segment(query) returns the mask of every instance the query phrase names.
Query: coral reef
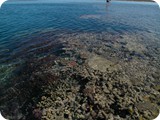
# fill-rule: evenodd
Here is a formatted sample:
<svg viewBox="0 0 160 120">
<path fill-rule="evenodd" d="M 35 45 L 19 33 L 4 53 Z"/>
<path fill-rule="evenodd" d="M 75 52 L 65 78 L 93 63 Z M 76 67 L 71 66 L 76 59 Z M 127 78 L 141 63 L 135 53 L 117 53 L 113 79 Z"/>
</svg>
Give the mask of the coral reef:
<svg viewBox="0 0 160 120">
<path fill-rule="evenodd" d="M 159 65 L 155 65 L 155 63 L 159 64 L 158 48 L 156 53 L 152 54 L 152 48 L 147 49 L 147 44 L 142 44 L 142 40 L 138 42 L 135 38 L 140 35 L 112 35 L 105 33 L 98 34 L 92 33 L 82 33 L 76 34 L 72 34 L 66 34 L 62 37 L 58 37 L 56 41 L 44 49 L 33 51 L 38 54 L 44 51 L 44 53 L 51 49 L 50 54 L 42 57 L 29 58 L 25 64 L 19 71 L 19 75 L 13 79 L 10 86 L 14 86 L 9 88 L 0 99 L 1 103 L 7 100 L 8 102 L 0 107 L 9 115 L 16 115 L 17 119 L 21 119 L 54 120 L 124 120 L 128 119 L 141 120 L 147 120 L 155 118 L 158 115 L 160 102 L 159 100 L 160 96 L 159 84 L 160 76 L 160 72 Z M 8 114 L 9 108 L 7 107 L 17 99 L 19 108 L 12 108 L 18 112 Z"/>
</svg>

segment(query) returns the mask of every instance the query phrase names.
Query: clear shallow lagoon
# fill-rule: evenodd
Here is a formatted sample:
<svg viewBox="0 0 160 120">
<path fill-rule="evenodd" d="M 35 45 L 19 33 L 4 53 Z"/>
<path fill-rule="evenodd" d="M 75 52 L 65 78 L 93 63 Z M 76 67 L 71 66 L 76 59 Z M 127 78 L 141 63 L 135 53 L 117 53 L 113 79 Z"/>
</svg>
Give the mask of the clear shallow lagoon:
<svg viewBox="0 0 160 120">
<path fill-rule="evenodd" d="M 137 2 L 112 2 L 106 5 L 103 1 L 98 2 L 96 1 L 92 3 L 91 1 L 85 2 L 71 2 L 65 1 L 65 4 L 61 1 L 60 3 L 48 2 L 42 2 L 35 1 L 23 2 L 17 1 L 19 2 L 6 2 L 2 7 L 0 11 L 0 31 L 1 35 L 0 44 L 1 48 L 0 52 L 1 58 L 0 62 L 5 62 L 11 57 L 13 52 L 20 47 L 23 47 L 18 50 L 21 50 L 27 46 L 21 44 L 27 41 L 22 38 L 27 36 L 27 34 L 31 34 L 38 31 L 42 31 L 48 29 L 52 29 L 62 31 L 64 30 L 74 32 L 104 32 L 102 31 L 109 32 L 126 32 L 124 31 L 133 32 L 138 32 L 140 31 L 151 32 L 157 36 L 155 37 L 159 37 L 160 32 L 160 12 L 157 4 L 153 3 Z M 6 49 L 10 51 L 6 52 Z"/>
<path fill-rule="evenodd" d="M 59 38 L 72 39 L 72 34 L 76 36 L 83 34 L 93 34 L 99 35 L 107 33 L 107 34 L 111 35 L 110 38 L 105 37 L 108 39 L 114 38 L 114 36 L 122 38 L 121 37 L 129 35 L 129 38 L 123 38 L 128 40 L 128 42 L 133 41 L 138 43 L 133 43 L 129 44 L 130 50 L 136 51 L 138 55 L 143 53 L 141 53 L 145 48 L 149 54 L 151 54 L 152 58 L 155 58 L 157 69 L 159 69 L 160 37 L 160 10 L 157 4 L 153 3 L 143 2 L 112 2 L 108 4 L 102 1 L 96 1 L 76 2 L 67 0 L 69 1 L 43 2 L 36 1 L 20 2 L 21 1 L 12 2 L 10 1 L 5 3 L 0 10 L 0 84 L 2 84 L 1 89 L 3 91 L 0 96 L 4 96 L 5 92 L 4 88 L 8 88 L 13 87 L 9 83 L 17 76 L 23 73 L 19 73 L 19 67 L 23 69 L 22 65 L 26 65 L 25 63 L 33 60 L 39 58 L 54 54 L 60 49 L 56 45 L 56 40 Z M 138 40 L 140 43 L 140 48 L 133 47 L 139 45 Z M 69 37 L 65 38 L 67 34 Z M 136 39 L 137 40 L 133 40 L 132 37 Z M 15 82 L 19 82 L 15 80 Z"/>
</svg>

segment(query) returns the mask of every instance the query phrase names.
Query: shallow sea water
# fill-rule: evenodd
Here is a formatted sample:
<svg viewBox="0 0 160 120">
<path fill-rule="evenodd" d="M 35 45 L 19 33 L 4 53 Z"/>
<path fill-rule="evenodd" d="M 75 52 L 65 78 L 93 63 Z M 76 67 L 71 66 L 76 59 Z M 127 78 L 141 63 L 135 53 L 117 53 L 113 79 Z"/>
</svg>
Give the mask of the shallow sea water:
<svg viewBox="0 0 160 120">
<path fill-rule="evenodd" d="M 76 2 L 71 1 L 63 2 L 36 2 L 32 1 L 28 2 L 20 2 L 6 2 L 0 10 L 0 82 L 1 86 L 0 88 L 1 92 L 0 95 L 4 97 L 5 90 L 12 87 L 10 83 L 14 82 L 18 84 L 21 81 L 17 81 L 14 79 L 22 73 L 18 72 L 27 64 L 32 63 L 36 59 L 42 58 L 46 56 L 53 55 L 58 55 L 62 51 L 58 51 L 64 46 L 58 45 L 59 39 L 69 40 L 67 39 L 75 40 L 80 38 L 84 40 L 88 36 L 88 40 L 97 39 L 106 39 L 111 41 L 116 39 L 123 43 L 127 42 L 127 47 L 130 51 L 134 51 L 138 57 L 140 59 L 151 59 L 150 57 L 154 58 L 156 62 L 152 63 L 158 70 L 160 66 L 160 10 L 155 3 L 137 2 L 112 2 L 108 4 L 102 1 L 98 1 Z M 120 52 L 118 57 L 117 55 L 113 60 L 116 61 L 120 61 L 122 56 Z M 90 45 L 88 46 L 92 47 L 98 45 L 97 41 Z M 141 54 L 147 53 L 149 54 L 146 58 Z M 102 53 L 108 59 L 112 60 L 112 58 L 106 55 Z M 118 45 L 115 45 L 116 50 L 120 49 Z M 158 79 L 155 83 L 159 83 Z M 45 64 L 46 60 L 44 63 L 42 62 L 41 64 Z M 30 71 L 28 73 L 24 73 L 29 75 Z"/>
</svg>

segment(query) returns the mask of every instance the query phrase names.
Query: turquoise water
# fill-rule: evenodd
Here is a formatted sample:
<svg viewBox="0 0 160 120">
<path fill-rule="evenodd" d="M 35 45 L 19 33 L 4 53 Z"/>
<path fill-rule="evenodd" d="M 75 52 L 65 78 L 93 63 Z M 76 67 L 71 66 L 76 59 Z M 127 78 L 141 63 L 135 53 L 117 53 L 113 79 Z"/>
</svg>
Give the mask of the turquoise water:
<svg viewBox="0 0 160 120">
<path fill-rule="evenodd" d="M 20 1 L 14 2 L 6 2 L 0 10 L 0 84 L 2 84 L 0 90 L 4 90 L 3 86 L 7 86 L 12 80 L 14 78 L 19 75 L 19 67 L 24 65 L 24 63 L 32 61 L 36 58 L 46 56 L 52 54 L 56 54 L 57 50 L 62 46 L 56 46 L 56 39 L 65 35 L 73 34 L 88 33 L 98 33 L 100 34 L 104 32 L 108 33 L 112 35 L 131 34 L 141 34 L 144 44 L 146 44 L 152 48 L 159 49 L 160 43 L 160 10 L 157 4 L 153 3 L 140 2 L 112 2 L 108 4 L 102 1 L 93 1 L 89 0 L 86 2 L 76 2 L 67 0 L 69 1 L 58 1 L 54 2 L 48 1 L 49 2 L 40 1 L 42 2 L 37 1 L 21 2 Z"/>
</svg>

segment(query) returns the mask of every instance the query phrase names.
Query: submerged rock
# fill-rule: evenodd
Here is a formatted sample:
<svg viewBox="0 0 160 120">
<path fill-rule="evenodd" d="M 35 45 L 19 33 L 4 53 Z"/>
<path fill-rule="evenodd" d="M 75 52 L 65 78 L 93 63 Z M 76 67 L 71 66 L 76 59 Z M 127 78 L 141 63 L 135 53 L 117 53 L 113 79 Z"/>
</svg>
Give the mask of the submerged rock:
<svg viewBox="0 0 160 120">
<path fill-rule="evenodd" d="M 89 67 L 90 67 L 95 70 L 98 70 L 102 72 L 106 72 L 108 69 L 112 68 L 113 69 L 115 67 L 113 62 L 111 62 L 111 61 L 99 56 L 94 56 L 88 60 L 88 63 Z"/>
<path fill-rule="evenodd" d="M 100 15 L 83 15 L 81 16 L 80 17 L 80 18 L 85 19 L 98 19 L 102 16 Z"/>
<path fill-rule="evenodd" d="M 136 103 L 135 105 L 142 116 L 144 116 L 145 119 L 152 119 L 156 118 L 159 113 L 159 109 L 158 106 L 157 108 L 155 104 L 148 102 L 139 102 L 141 103 Z"/>
<path fill-rule="evenodd" d="M 12 87 L 9 88 L 1 94 L 8 93 L 8 96 L 2 95 L 0 102 L 8 101 L 8 103 L 12 102 L 13 98 L 19 98 L 22 107 L 18 110 L 23 109 L 23 114 L 17 114 L 23 119 L 26 114 L 26 119 L 59 120 L 121 120 L 130 119 L 128 120 L 147 119 L 153 118 L 159 113 L 157 113 L 160 101 L 156 100 L 160 98 L 159 84 L 155 85 L 158 81 L 160 77 L 158 70 L 158 66 L 149 64 L 153 62 L 146 59 L 141 59 L 141 57 L 137 57 L 137 53 L 141 55 L 147 50 L 141 43 L 137 43 L 137 40 L 131 41 L 126 41 L 131 37 L 112 35 L 105 33 L 98 34 L 92 33 L 81 33 L 77 34 L 67 34 L 58 39 L 56 43 L 49 45 L 50 50 L 54 45 L 55 49 L 48 56 L 42 57 L 29 58 L 16 78 L 13 78 Z M 40 53 L 48 49 L 48 48 L 36 52 Z M 9 112 L 9 108 L 5 111 Z M 24 105 L 24 100 L 26 100 Z"/>
</svg>

